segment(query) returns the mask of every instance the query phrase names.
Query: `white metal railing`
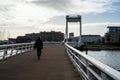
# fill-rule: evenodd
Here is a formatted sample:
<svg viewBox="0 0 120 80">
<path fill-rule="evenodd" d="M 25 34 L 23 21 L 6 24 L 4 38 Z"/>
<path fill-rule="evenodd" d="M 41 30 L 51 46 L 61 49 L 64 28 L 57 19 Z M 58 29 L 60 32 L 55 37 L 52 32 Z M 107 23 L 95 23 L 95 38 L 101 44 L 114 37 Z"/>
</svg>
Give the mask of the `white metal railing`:
<svg viewBox="0 0 120 80">
<path fill-rule="evenodd" d="M 31 43 L 26 43 L 12 44 L 4 45 L 0 45 L 0 59 L 4 59 L 8 57 L 10 57 L 14 55 L 18 54 L 32 50 L 33 48 L 34 43 L 33 42 Z"/>
<path fill-rule="evenodd" d="M 32 43 L 26 43 L 12 44 L 4 45 L 0 45 L 0 59 L 6 59 L 4 58 L 10 57 L 14 55 L 15 55 L 25 52 L 32 50 L 33 50 L 34 42 L 30 42 Z M 43 42 L 44 47 L 54 45 L 59 45 L 62 43 L 60 42 Z"/>
<path fill-rule="evenodd" d="M 93 58 L 83 53 L 69 45 L 70 44 L 65 43 L 66 49 L 67 49 L 67 53 L 69 56 L 74 65 L 77 70 L 82 76 L 84 80 L 120 80 L 120 72 L 119 72 L 116 70 L 108 66 Z"/>
</svg>

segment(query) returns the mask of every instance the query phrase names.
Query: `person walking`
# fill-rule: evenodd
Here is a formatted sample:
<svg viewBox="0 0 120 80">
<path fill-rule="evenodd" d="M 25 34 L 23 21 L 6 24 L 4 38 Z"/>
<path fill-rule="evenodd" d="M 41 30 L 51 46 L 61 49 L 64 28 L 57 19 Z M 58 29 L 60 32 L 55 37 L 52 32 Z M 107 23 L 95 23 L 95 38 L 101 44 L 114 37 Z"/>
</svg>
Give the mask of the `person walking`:
<svg viewBox="0 0 120 80">
<path fill-rule="evenodd" d="M 37 49 L 37 55 L 39 61 L 41 54 L 41 49 L 43 49 L 43 43 L 40 37 L 37 37 L 39 38 L 35 41 L 34 48 L 35 49 Z"/>
</svg>

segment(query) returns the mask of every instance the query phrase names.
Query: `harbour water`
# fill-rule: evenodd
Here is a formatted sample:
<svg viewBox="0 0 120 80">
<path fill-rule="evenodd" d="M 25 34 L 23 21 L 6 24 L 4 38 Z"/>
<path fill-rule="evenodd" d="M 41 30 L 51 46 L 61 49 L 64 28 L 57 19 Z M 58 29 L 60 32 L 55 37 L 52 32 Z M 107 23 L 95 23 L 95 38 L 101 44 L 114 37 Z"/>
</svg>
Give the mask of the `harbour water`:
<svg viewBox="0 0 120 80">
<path fill-rule="evenodd" d="M 120 71 L 120 51 L 112 50 L 103 50 L 99 51 L 88 51 L 88 55 L 89 55 L 96 59 L 109 66 L 115 69 Z"/>
</svg>

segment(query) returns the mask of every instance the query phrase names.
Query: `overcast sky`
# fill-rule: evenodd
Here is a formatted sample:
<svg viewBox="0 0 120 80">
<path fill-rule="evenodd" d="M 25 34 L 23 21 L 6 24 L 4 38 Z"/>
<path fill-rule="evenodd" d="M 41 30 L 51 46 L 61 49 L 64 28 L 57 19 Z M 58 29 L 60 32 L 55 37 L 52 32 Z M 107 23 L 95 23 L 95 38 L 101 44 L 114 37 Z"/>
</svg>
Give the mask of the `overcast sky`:
<svg viewBox="0 0 120 80">
<path fill-rule="evenodd" d="M 120 0 L 0 0 L 0 31 L 4 30 L 9 31 L 10 35 L 10 37 L 14 37 L 21 36 L 27 33 L 33 33 L 33 32 L 37 33 L 41 31 L 49 31 L 53 30 L 58 31 L 65 32 L 65 16 L 68 15 L 81 15 L 82 17 L 82 34 L 95 34 L 103 36 L 107 30 L 107 26 L 113 25 L 114 26 L 120 26 Z M 69 32 L 74 32 L 76 36 L 79 34 L 79 23 L 75 23 L 73 24 L 69 23 Z"/>
</svg>

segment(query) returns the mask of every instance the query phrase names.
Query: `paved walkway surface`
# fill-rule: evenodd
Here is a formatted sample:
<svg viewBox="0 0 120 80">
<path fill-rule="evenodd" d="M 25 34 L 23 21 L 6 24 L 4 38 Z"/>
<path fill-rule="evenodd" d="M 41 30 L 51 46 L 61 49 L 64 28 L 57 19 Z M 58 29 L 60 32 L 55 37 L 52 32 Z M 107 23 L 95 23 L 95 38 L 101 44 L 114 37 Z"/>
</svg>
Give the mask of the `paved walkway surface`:
<svg viewBox="0 0 120 80">
<path fill-rule="evenodd" d="M 40 60 L 37 60 L 36 51 L 34 50 L 30 52 L 25 53 L 9 58 L 5 60 L 0 61 L 0 80 L 81 80 L 80 76 L 75 70 L 66 53 L 65 52 L 65 47 L 63 46 L 50 46 L 52 47 L 47 47 L 42 50 L 42 55 Z"/>
</svg>

